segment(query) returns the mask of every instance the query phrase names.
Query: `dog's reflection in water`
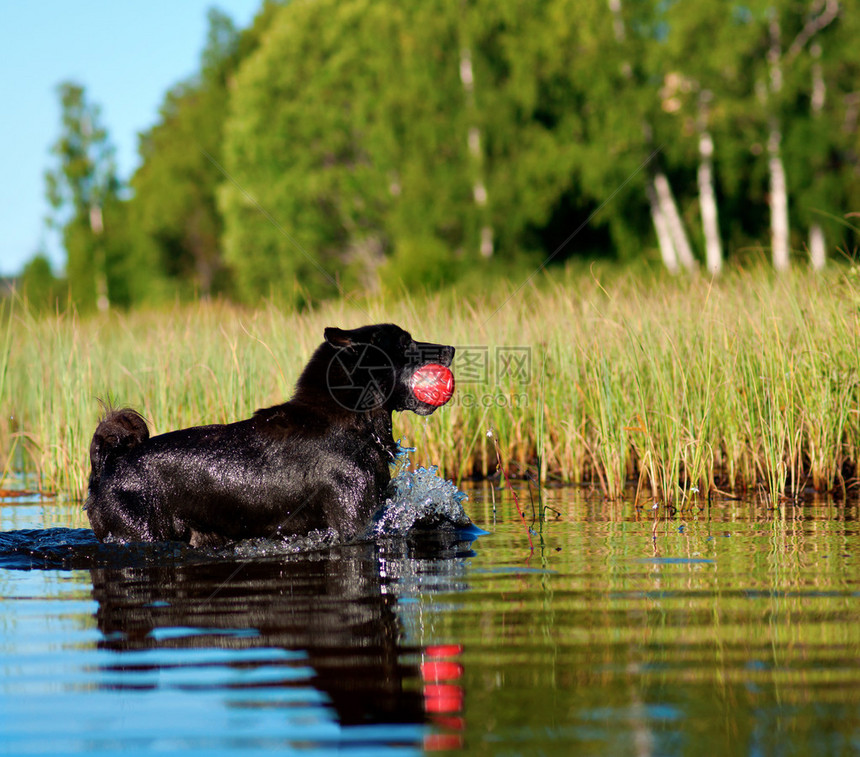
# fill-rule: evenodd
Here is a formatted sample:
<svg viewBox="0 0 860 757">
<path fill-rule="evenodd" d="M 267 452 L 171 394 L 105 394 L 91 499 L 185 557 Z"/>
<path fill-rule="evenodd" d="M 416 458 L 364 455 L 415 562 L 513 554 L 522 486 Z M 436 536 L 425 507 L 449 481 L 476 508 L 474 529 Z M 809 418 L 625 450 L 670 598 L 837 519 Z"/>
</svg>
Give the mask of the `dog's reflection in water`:
<svg viewBox="0 0 860 757">
<path fill-rule="evenodd" d="M 265 686 L 312 689 L 322 692 L 337 722 L 344 726 L 368 724 L 438 724 L 424 739 L 456 746 L 462 729 L 460 675 L 457 646 L 424 645 L 435 640 L 422 639 L 414 614 L 422 603 L 413 601 L 419 592 L 427 593 L 427 574 L 433 574 L 432 591 L 452 592 L 462 588 L 463 556 L 469 553 L 470 543 L 450 534 L 420 543 L 399 540 L 337 547 L 307 555 L 251 561 L 217 560 L 194 563 L 91 569 L 94 596 L 98 603 L 97 622 L 102 635 L 99 647 L 121 653 L 105 669 L 110 686 L 158 688 L 158 678 L 150 675 L 159 657 L 121 654 L 146 650 L 187 650 L 188 667 L 193 670 L 197 651 L 216 649 L 236 652 L 224 658 L 227 666 L 270 666 Z M 272 650 L 271 658 L 259 653 L 242 662 L 245 650 Z M 169 665 L 183 664 L 170 654 Z M 296 654 L 277 654 L 284 649 Z"/>
</svg>

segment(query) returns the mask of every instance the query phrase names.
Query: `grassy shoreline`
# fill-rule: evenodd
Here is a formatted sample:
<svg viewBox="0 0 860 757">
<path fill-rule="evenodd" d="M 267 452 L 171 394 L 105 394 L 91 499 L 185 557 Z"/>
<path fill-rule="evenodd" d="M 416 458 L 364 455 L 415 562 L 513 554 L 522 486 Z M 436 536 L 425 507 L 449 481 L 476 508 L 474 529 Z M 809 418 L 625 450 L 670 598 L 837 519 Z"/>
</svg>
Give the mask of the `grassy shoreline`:
<svg viewBox="0 0 860 757">
<path fill-rule="evenodd" d="M 461 292 L 331 303 L 304 314 L 288 313 L 270 305 L 251 310 L 215 301 L 157 311 L 80 317 L 71 313 L 35 318 L 22 303 L 3 305 L 0 314 L 0 459 L 4 473 L 22 467 L 37 471 L 41 487 L 79 498 L 85 493 L 89 442 L 100 411 L 97 398 L 140 409 L 156 434 L 186 425 L 237 420 L 262 407 L 289 399 L 294 381 L 328 324 L 349 327 L 377 321 L 396 321 L 420 338 L 457 345 L 457 390 L 451 404 L 426 420 L 407 414 L 395 415 L 395 436 L 416 449 L 415 464 L 436 464 L 453 479 L 495 472 L 492 429 L 512 475 L 593 484 L 615 499 L 632 480 L 640 493 L 674 503 L 712 488 L 763 491 L 773 500 L 812 489 L 852 495 L 860 444 L 860 286 L 855 269 L 837 268 L 822 276 L 800 271 L 780 277 L 765 271 L 732 273 L 718 281 L 573 274 L 478 295 Z"/>
</svg>

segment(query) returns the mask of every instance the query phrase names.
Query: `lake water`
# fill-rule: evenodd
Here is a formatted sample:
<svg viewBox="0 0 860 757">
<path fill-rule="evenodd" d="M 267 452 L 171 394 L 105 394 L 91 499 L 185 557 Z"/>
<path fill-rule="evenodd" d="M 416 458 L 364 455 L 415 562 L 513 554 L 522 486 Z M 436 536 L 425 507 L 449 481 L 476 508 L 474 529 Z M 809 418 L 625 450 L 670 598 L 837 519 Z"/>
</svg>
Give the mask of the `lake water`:
<svg viewBox="0 0 860 757">
<path fill-rule="evenodd" d="M 433 749 L 493 754 L 698 755 L 828 755 L 860 753 L 860 531 L 857 504 L 816 503 L 773 511 L 761 503 L 723 501 L 670 516 L 570 489 L 547 490 L 543 500 L 559 513 L 533 529 L 534 550 L 508 496 L 484 489 L 471 492 L 465 509 L 489 533 L 472 540 L 451 535 L 417 541 L 393 538 L 293 555 L 201 554 L 178 548 L 103 548 L 94 541 L 79 505 L 29 499 L 0 503 L 0 668 L 0 754 L 150 753 L 223 755 L 273 751 L 284 753 L 410 754 Z M 531 517 L 528 491 L 519 494 Z"/>
</svg>

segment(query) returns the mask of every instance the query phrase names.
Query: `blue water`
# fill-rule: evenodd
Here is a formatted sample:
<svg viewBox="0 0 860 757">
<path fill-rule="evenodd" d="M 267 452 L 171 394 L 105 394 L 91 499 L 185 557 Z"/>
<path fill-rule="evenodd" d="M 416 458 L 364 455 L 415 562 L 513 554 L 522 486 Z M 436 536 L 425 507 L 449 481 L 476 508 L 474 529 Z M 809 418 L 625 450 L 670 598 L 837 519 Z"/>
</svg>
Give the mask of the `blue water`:
<svg viewBox="0 0 860 757">
<path fill-rule="evenodd" d="M 0 754 L 167 754 L 237 755 L 261 752 L 316 754 L 407 754 L 443 750 L 488 754 L 860 754 L 860 539 L 857 506 L 821 503 L 792 508 L 782 515 L 749 504 L 725 503 L 653 521 L 631 506 L 563 489 L 543 494 L 561 517 L 532 523 L 534 551 L 511 501 L 499 491 L 472 490 L 467 501 L 428 470 L 393 498 L 399 504 L 362 543 L 249 543 L 215 553 L 174 545 L 99 545 L 78 505 L 31 498 L 0 504 Z M 519 494 L 530 518 L 538 509 L 525 489 Z M 486 532 L 465 531 L 461 510 Z M 426 501 L 427 488 L 447 492 L 445 501 Z"/>
</svg>

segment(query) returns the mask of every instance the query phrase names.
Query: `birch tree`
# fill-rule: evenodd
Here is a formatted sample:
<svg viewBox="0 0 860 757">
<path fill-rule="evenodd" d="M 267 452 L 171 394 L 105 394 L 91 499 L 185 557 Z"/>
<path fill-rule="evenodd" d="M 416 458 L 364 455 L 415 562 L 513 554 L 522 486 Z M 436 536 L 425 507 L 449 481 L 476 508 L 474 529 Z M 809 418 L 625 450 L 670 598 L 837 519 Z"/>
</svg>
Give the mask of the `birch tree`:
<svg viewBox="0 0 860 757">
<path fill-rule="evenodd" d="M 722 270 L 724 262 L 723 238 L 720 228 L 717 195 L 717 145 L 725 150 L 737 136 L 737 129 L 728 123 L 734 102 L 744 99 L 744 81 L 746 69 L 742 62 L 749 35 L 743 18 L 724 12 L 720 3 L 676 3 L 665 6 L 663 18 L 668 30 L 665 41 L 660 47 L 660 66 L 664 72 L 662 97 L 663 111 L 673 118 L 676 132 L 671 144 L 678 155 L 676 159 L 684 163 L 696 162 L 696 182 L 703 243 L 707 270 L 714 276 Z M 701 45 L 701 39 L 708 39 L 708 45 Z"/>
<path fill-rule="evenodd" d="M 831 140 L 827 138 L 828 127 L 822 128 L 827 91 L 822 62 L 822 33 L 837 20 L 841 12 L 840 0 L 814 0 L 804 15 L 800 29 L 785 53 L 786 66 L 799 68 L 809 76 L 805 81 L 797 81 L 795 85 L 803 91 L 808 91 L 810 132 L 816 136 L 812 144 L 807 145 L 807 160 L 821 163 L 821 157 L 829 152 Z M 808 248 L 812 267 L 818 271 L 825 266 L 826 259 L 826 246 L 824 230 L 820 221 L 814 218 L 809 223 Z M 827 184 L 820 166 L 811 170 L 813 185 Z M 804 57 L 808 61 L 808 66 L 799 65 Z"/>
<path fill-rule="evenodd" d="M 713 165 L 714 143 L 708 126 L 710 105 L 712 97 L 710 90 L 704 90 L 699 93 L 698 136 L 699 164 L 697 174 L 699 201 L 705 247 L 707 271 L 713 275 L 720 274 L 723 262 L 723 253 L 719 227 Z"/>
<path fill-rule="evenodd" d="M 141 162 L 130 182 L 134 195 L 130 213 L 137 235 L 134 253 L 144 266 L 148 265 L 161 280 L 151 282 L 150 286 L 187 293 L 194 292 L 205 298 L 224 288 L 226 276 L 221 251 L 222 222 L 217 207 L 216 191 L 223 178 L 221 171 L 223 128 L 228 106 L 228 82 L 238 66 L 241 37 L 229 18 L 214 9 L 209 12 L 209 33 L 202 53 L 199 73 L 168 91 L 161 106 L 157 123 L 140 135 L 139 148 Z"/>
<path fill-rule="evenodd" d="M 821 62 L 821 47 L 818 43 L 811 45 L 810 54 L 813 59 L 810 105 L 811 113 L 813 120 L 817 121 L 821 120 L 826 96 L 826 87 L 823 76 Z M 816 220 L 811 223 L 809 233 L 809 248 L 811 265 L 816 271 L 824 268 L 826 261 L 826 247 L 824 231 L 820 222 Z"/>
<path fill-rule="evenodd" d="M 784 91 L 786 71 L 796 65 L 798 57 L 802 54 L 808 54 L 814 38 L 837 18 L 840 12 L 839 0 L 813 0 L 806 15 L 806 19 L 796 36 L 787 46 L 783 39 L 783 24 L 793 9 L 788 3 L 780 2 L 767 5 L 764 13 L 767 32 L 767 70 L 766 83 L 760 86 L 759 95 L 765 106 L 768 132 L 767 145 L 769 185 L 769 201 L 771 216 L 771 247 L 774 267 L 781 272 L 789 267 L 789 207 L 788 184 L 783 156 L 783 126 L 781 112 L 786 98 Z M 817 257 L 823 254 L 823 236 L 819 230 L 814 241 Z M 823 91 L 819 90 L 819 97 L 823 97 Z M 819 110 L 824 105 L 821 99 Z"/>
<path fill-rule="evenodd" d="M 461 24 L 461 34 L 459 58 L 459 71 L 465 99 L 468 127 L 467 128 L 467 144 L 472 173 L 473 196 L 475 204 L 482 221 L 481 225 L 479 249 L 482 258 L 492 258 L 494 247 L 494 236 L 492 223 L 488 211 L 488 195 L 483 172 L 483 159 L 481 130 L 476 118 L 475 81 L 472 60 L 472 53 L 468 37 L 469 20 L 465 18 Z"/>
<path fill-rule="evenodd" d="M 652 220 L 657 238 L 662 261 L 668 272 L 674 275 L 679 272 L 679 263 L 668 221 L 665 216 L 653 182 L 649 180 L 646 184 L 645 189 L 649 204 Z"/>
<path fill-rule="evenodd" d="M 52 223 L 63 229 L 64 241 L 68 256 L 67 272 L 73 295 L 82 302 L 94 302 L 102 312 L 110 307 L 105 229 L 105 206 L 117 200 L 119 185 L 115 170 L 114 149 L 102 124 L 99 107 L 89 102 L 84 87 L 74 82 L 64 82 L 58 88 L 61 107 L 62 131 L 51 151 L 57 160 L 57 166 L 45 173 L 47 197 L 55 213 Z"/>
<path fill-rule="evenodd" d="M 675 243 L 675 239 L 666 210 L 656 186 L 656 177 L 650 178 L 646 186 L 646 194 L 662 260 L 665 267 L 673 275 L 679 271 L 679 257 Z M 615 41 L 619 46 L 624 46 L 627 38 L 626 27 L 622 13 L 622 5 L 621 0 L 608 0 L 609 9 L 612 15 L 612 24 Z M 633 69 L 630 61 L 625 59 L 621 65 L 623 74 L 629 83 L 633 80 Z M 650 135 L 650 128 L 647 124 L 642 127 L 646 133 Z"/>
<path fill-rule="evenodd" d="M 653 185 L 659 205 L 659 209 L 667 228 L 678 262 L 689 272 L 695 271 L 697 266 L 686 232 L 683 221 L 680 214 L 668 179 L 663 171 L 657 170 L 653 178 Z"/>
<path fill-rule="evenodd" d="M 667 176 L 659 166 L 659 158 L 655 158 L 656 167 L 650 170 L 650 185 L 645 189 L 662 259 L 669 273 L 676 273 L 681 265 L 689 272 L 696 270 L 696 262 Z M 627 41 L 626 25 L 624 21 L 621 0 L 607 0 L 613 21 L 613 31 L 616 43 L 623 47 Z M 637 86 L 633 81 L 633 66 L 629 60 L 622 62 L 622 69 L 631 86 Z M 647 140 L 651 141 L 652 125 L 646 120 L 642 127 Z"/>
<path fill-rule="evenodd" d="M 788 194 L 785 170 L 781 152 L 782 138 L 781 120 L 778 114 L 778 104 L 783 85 L 781 26 L 778 7 L 770 7 L 767 22 L 769 42 L 767 53 L 768 71 L 767 85 L 761 88 L 762 98 L 769 112 L 767 145 L 769 186 L 769 199 L 771 222 L 771 251 L 774 268 L 778 271 L 788 270 L 789 264 L 789 235 Z"/>
</svg>

